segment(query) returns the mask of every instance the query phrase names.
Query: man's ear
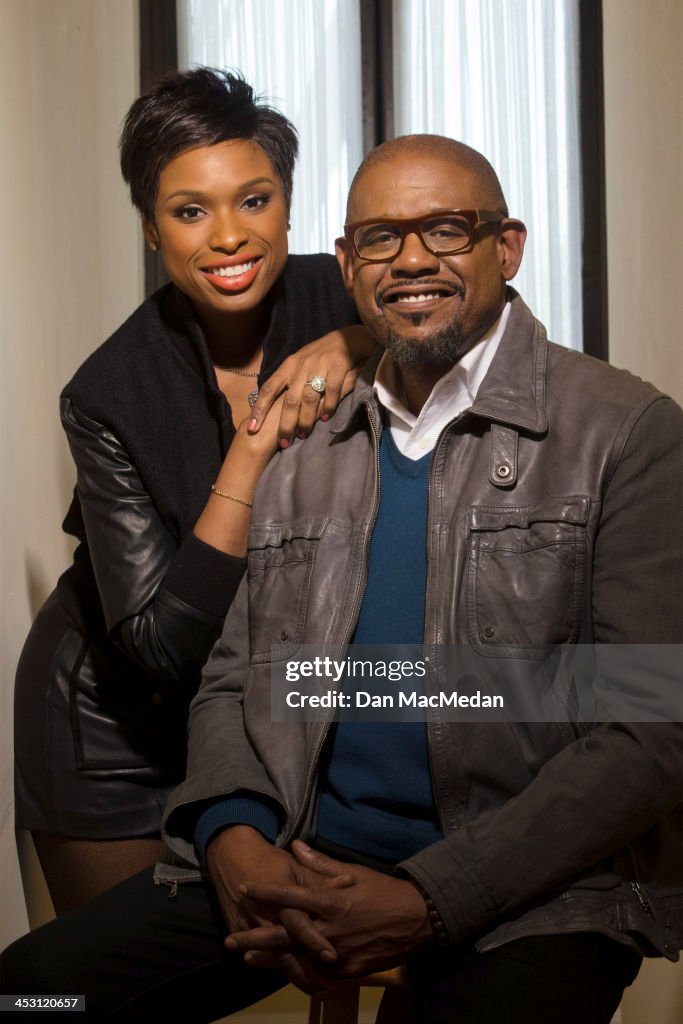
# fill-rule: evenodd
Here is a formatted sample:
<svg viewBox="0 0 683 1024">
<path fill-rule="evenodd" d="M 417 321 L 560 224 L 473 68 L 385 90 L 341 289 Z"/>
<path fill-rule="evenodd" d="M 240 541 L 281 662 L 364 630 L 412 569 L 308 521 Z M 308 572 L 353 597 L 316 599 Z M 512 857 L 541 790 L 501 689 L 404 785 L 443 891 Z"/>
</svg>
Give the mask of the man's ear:
<svg viewBox="0 0 683 1024">
<path fill-rule="evenodd" d="M 142 215 L 141 220 L 144 235 L 149 247 L 152 251 L 156 251 L 160 249 L 160 243 L 156 229 L 153 224 Z"/>
<path fill-rule="evenodd" d="M 515 277 L 521 264 L 527 232 L 525 225 L 518 219 L 506 218 L 501 224 L 499 243 L 501 247 L 501 272 L 504 280 L 508 281 Z"/>
<path fill-rule="evenodd" d="M 345 285 L 349 293 L 353 298 L 353 284 L 354 280 L 353 259 L 353 253 L 352 248 L 345 236 L 341 236 L 335 240 L 335 252 L 342 274 Z"/>
</svg>

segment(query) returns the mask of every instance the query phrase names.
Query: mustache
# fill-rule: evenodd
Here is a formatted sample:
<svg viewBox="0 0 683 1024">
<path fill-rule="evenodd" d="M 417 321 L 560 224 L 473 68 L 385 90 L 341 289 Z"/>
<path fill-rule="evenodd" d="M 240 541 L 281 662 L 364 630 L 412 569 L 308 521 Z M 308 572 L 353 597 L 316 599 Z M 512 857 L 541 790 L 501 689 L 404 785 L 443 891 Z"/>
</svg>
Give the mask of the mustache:
<svg viewBox="0 0 683 1024">
<path fill-rule="evenodd" d="M 376 298 L 379 304 L 383 304 L 385 296 L 389 293 L 405 288 L 423 287 L 427 290 L 441 288 L 445 289 L 449 294 L 463 296 L 464 294 L 464 287 L 458 282 L 451 280 L 447 280 L 434 277 L 424 279 L 416 278 L 410 278 L 402 280 L 396 280 L 386 285 L 377 292 Z"/>
</svg>

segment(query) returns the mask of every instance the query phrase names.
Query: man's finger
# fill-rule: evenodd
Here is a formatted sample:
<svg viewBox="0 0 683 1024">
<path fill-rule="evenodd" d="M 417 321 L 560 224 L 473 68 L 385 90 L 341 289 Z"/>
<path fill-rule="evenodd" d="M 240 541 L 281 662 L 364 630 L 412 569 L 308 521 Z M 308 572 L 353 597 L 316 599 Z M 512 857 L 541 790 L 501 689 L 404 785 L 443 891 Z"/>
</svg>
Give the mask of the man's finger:
<svg viewBox="0 0 683 1024">
<path fill-rule="evenodd" d="M 300 911 L 292 909 L 283 909 L 280 914 L 280 920 L 291 940 L 301 946 L 311 955 L 327 963 L 334 963 L 337 959 L 336 950 L 311 919 L 309 915 Z"/>
<path fill-rule="evenodd" d="M 286 974 L 290 982 L 310 996 L 324 997 L 327 993 L 327 985 L 324 979 L 319 977 L 305 958 L 299 958 L 292 954 L 282 954 L 276 958 L 277 967 Z"/>
<path fill-rule="evenodd" d="M 322 853 L 311 848 L 300 840 L 295 840 L 292 844 L 292 852 L 299 863 L 307 868 L 325 876 L 331 877 L 348 876 L 353 882 L 353 878 L 349 871 L 349 866 Z"/>
<path fill-rule="evenodd" d="M 251 967 L 268 970 L 279 970 L 287 976 L 289 982 L 310 996 L 317 996 L 322 999 L 327 993 L 327 983 L 315 973 L 304 957 L 299 958 L 293 954 L 275 954 L 267 952 L 251 951 L 244 956 L 244 963 Z"/>
<path fill-rule="evenodd" d="M 302 910 L 315 916 L 325 916 L 336 904 L 338 890 L 323 888 L 310 889 L 302 887 L 293 887 L 274 883 L 262 882 L 248 882 L 240 886 L 240 891 L 249 898 L 257 901 L 291 909 Z"/>
<path fill-rule="evenodd" d="M 291 939 L 284 925 L 265 925 L 263 926 L 233 932 L 224 941 L 225 948 L 232 952 L 245 953 L 252 949 L 280 951 L 291 948 Z"/>
<path fill-rule="evenodd" d="M 283 909 L 280 915 L 281 924 L 257 927 L 233 933 L 224 942 L 226 949 L 243 954 L 252 951 L 276 953 L 286 951 L 291 951 L 293 946 L 301 946 L 311 955 L 327 963 L 334 963 L 337 958 L 336 950 L 320 931 L 307 914 L 297 910 Z"/>
<path fill-rule="evenodd" d="M 323 886 L 332 889 L 346 889 L 356 884 L 356 881 L 350 873 L 342 875 L 330 877 L 324 876 Z M 308 878 L 303 884 L 309 884 Z"/>
<path fill-rule="evenodd" d="M 268 952 L 254 951 L 250 951 L 244 955 L 244 961 L 248 966 L 266 970 L 276 970 L 280 969 L 277 961 L 278 954 Z"/>
</svg>

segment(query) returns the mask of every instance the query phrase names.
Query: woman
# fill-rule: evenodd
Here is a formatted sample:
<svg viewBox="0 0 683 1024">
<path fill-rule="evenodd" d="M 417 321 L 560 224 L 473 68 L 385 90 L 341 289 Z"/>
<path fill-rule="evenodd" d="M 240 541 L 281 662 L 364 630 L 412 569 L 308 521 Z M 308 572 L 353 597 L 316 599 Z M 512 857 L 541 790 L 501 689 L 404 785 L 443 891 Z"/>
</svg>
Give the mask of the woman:
<svg viewBox="0 0 683 1024">
<path fill-rule="evenodd" d="M 85 362 L 61 394 L 61 416 L 77 469 L 77 488 L 63 528 L 80 540 L 73 563 L 37 616 L 18 665 L 16 698 L 16 824 L 32 831 L 57 914 L 75 906 L 157 859 L 160 815 L 168 790 L 184 776 L 186 709 L 244 570 L 251 501 L 258 478 L 276 449 L 309 432 L 318 414 L 328 416 L 370 344 L 359 326 L 300 348 L 357 319 L 332 256 L 287 257 L 287 233 L 293 167 L 297 152 L 296 132 L 281 114 L 255 102 L 251 88 L 239 77 L 206 68 L 165 78 L 130 108 L 121 137 L 121 165 L 150 247 L 160 253 L 172 283 L 147 300 L 116 333 Z M 264 413 L 285 387 L 280 427 L 278 408 Z"/>
</svg>

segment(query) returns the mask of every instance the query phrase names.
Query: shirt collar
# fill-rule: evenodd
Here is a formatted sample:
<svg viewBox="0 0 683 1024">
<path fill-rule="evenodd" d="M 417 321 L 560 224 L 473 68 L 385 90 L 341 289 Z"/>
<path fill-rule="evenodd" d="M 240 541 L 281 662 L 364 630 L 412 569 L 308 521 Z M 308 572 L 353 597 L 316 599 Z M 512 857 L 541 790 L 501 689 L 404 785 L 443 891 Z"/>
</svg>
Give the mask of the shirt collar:
<svg viewBox="0 0 683 1024">
<path fill-rule="evenodd" d="M 510 303 L 506 302 L 501 315 L 482 337 L 435 385 L 420 413 L 416 416 L 407 408 L 401 376 L 391 357 L 385 352 L 380 361 L 375 377 L 374 388 L 378 401 L 386 411 L 393 438 L 403 454 L 417 459 L 433 448 L 440 433 L 446 423 L 470 407 L 495 355 L 506 327 L 510 311 Z"/>
</svg>

